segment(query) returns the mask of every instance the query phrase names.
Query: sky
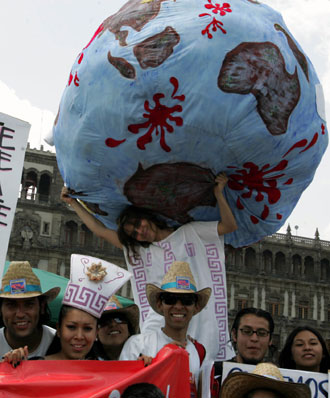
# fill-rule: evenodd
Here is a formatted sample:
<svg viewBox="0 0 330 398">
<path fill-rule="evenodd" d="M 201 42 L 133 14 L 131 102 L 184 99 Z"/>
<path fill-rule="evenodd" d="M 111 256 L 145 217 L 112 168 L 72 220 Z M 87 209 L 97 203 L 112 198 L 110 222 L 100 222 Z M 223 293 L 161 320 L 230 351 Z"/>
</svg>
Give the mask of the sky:
<svg viewBox="0 0 330 398">
<path fill-rule="evenodd" d="M 86 45 L 97 28 L 104 19 L 117 11 L 127 0 L 1 0 L 0 47 L 0 112 L 28 121 L 31 125 L 29 140 L 31 148 L 39 148 L 42 144 L 46 150 L 54 150 L 43 141 L 43 137 L 51 130 L 57 111 L 61 96 L 66 85 L 72 65 L 82 48 Z M 262 2 L 281 12 L 288 28 L 313 63 L 324 90 L 327 121 L 330 117 L 330 31 L 329 27 L 330 15 L 330 0 L 265 0 Z M 312 182 L 302 195 L 296 207 L 279 232 L 284 233 L 289 223 L 293 234 L 313 238 L 317 227 L 322 240 L 330 240 L 330 179 L 328 175 L 330 168 L 330 154 L 328 149 L 324 156 Z"/>
</svg>

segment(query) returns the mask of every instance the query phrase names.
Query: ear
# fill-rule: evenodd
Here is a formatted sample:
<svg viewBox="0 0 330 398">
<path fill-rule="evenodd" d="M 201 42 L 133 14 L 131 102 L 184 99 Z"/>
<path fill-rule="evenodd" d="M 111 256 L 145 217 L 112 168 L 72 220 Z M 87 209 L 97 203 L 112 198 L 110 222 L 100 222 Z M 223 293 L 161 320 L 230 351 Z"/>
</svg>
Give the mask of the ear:
<svg viewBox="0 0 330 398">
<path fill-rule="evenodd" d="M 236 329 L 234 329 L 231 331 L 231 335 L 232 341 L 236 343 L 237 341 L 237 333 Z"/>
<path fill-rule="evenodd" d="M 270 347 L 272 344 L 272 339 L 271 337 L 268 345 Z"/>
<path fill-rule="evenodd" d="M 198 300 L 195 304 L 194 309 L 194 315 L 195 315 L 199 312 L 201 307 L 200 308 L 200 304 Z"/>
<path fill-rule="evenodd" d="M 43 314 L 41 315 L 45 314 L 45 310 L 47 302 L 46 304 L 46 300 L 40 300 L 40 314 Z"/>
<path fill-rule="evenodd" d="M 163 314 L 163 304 L 161 300 L 159 299 L 157 299 L 157 303 L 156 303 L 158 311 L 162 314 Z"/>
<path fill-rule="evenodd" d="M 56 333 L 57 337 L 61 338 L 60 337 L 60 329 L 58 321 L 56 324 Z"/>
</svg>

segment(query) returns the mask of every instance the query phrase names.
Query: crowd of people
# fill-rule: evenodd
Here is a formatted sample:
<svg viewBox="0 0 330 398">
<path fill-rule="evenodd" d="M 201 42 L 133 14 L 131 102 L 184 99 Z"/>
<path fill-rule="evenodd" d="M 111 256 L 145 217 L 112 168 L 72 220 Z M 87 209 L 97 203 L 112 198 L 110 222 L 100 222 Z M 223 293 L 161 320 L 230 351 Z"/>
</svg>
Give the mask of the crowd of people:
<svg viewBox="0 0 330 398">
<path fill-rule="evenodd" d="M 207 345 L 197 337 L 206 335 L 210 341 L 219 332 L 212 329 L 215 318 L 213 297 L 217 287 L 200 283 L 200 275 L 208 272 L 206 265 L 208 243 L 219 252 L 224 252 L 224 234 L 233 232 L 238 226 L 223 194 L 228 178 L 222 173 L 215 180 L 214 193 L 219 206 L 221 222 L 191 222 L 176 229 L 151 212 L 131 207 L 122 212 L 118 220 L 118 231 L 108 229 L 71 196 L 69 188 L 63 188 L 61 196 L 62 200 L 72 207 L 87 226 L 95 233 L 124 251 L 128 269 L 133 271 L 137 263 L 144 265 L 146 279 L 145 294 L 150 308 L 146 321 L 140 316 L 138 303 L 123 307 L 109 287 L 101 293 L 109 299 L 97 310 L 79 305 L 72 299 L 72 289 L 81 289 L 70 279 L 59 315 L 56 330 L 48 326 L 50 313 L 48 305 L 59 293 L 59 288 L 55 287 L 47 292 L 42 292 L 40 281 L 27 261 L 12 262 L 2 279 L 0 294 L 0 317 L 2 324 L 0 331 L 0 353 L 4 361 L 9 362 L 16 368 L 23 360 L 143 360 L 148 367 L 161 348 L 168 344 L 174 344 L 189 352 L 190 383 L 191 397 L 200 396 L 200 371 L 206 360 L 214 362 L 211 387 L 212 397 L 231 398 L 243 398 L 310 397 L 309 387 L 303 384 L 285 382 L 278 367 L 313 372 L 328 373 L 330 358 L 326 343 L 318 331 L 308 326 L 299 326 L 290 333 L 279 356 L 278 364 L 267 363 L 272 357 L 274 348 L 272 340 L 275 325 L 270 313 L 260 308 L 245 308 L 238 312 L 231 327 L 230 338 L 235 354 L 219 360 L 218 352 L 208 352 L 210 346 L 220 348 L 218 340 Z M 80 281 L 98 294 L 103 287 L 102 282 L 112 265 L 105 261 L 87 268 L 86 274 Z M 128 388 L 122 397 L 161 397 L 164 393 L 147 383 L 142 383 L 135 387 Z M 222 381 L 224 361 L 256 365 L 254 373 L 235 372 Z M 71 268 L 71 277 L 77 268 L 75 263 L 75 269 Z"/>
</svg>

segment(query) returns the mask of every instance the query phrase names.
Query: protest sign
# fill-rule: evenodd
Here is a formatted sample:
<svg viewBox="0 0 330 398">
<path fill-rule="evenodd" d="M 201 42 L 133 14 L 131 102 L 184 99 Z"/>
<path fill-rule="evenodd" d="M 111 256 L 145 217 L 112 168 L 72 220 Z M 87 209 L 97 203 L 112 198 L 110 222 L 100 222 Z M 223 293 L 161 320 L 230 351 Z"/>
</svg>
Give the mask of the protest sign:
<svg viewBox="0 0 330 398">
<path fill-rule="evenodd" d="M 0 243 L 0 275 L 2 275 L 5 262 L 12 225 L 15 213 L 22 173 L 22 169 L 29 131 L 31 126 L 26 122 L 2 113 L 0 113 Z"/>
<path fill-rule="evenodd" d="M 0 395 L 9 398 L 17 398 L 31 396 L 53 398 L 57 397 L 68 398 L 120 398 L 125 388 L 132 384 L 145 382 L 154 384 L 161 389 L 166 398 L 190 398 L 189 373 L 189 359 L 186 351 L 174 345 L 166 345 L 158 354 L 150 366 L 144 367 L 143 361 L 121 361 L 61 360 L 49 361 L 35 360 L 23 361 L 16 369 L 7 363 L 0 363 Z"/>
<path fill-rule="evenodd" d="M 314 372 L 296 370 L 280 368 L 281 373 L 284 379 L 287 381 L 298 383 L 305 383 L 310 387 L 311 391 L 311 398 L 328 398 L 328 375 L 326 374 Z M 255 365 L 250 365 L 238 363 L 230 362 L 224 362 L 223 367 L 223 372 L 222 381 L 230 374 L 234 372 L 251 372 L 255 369 Z"/>
</svg>

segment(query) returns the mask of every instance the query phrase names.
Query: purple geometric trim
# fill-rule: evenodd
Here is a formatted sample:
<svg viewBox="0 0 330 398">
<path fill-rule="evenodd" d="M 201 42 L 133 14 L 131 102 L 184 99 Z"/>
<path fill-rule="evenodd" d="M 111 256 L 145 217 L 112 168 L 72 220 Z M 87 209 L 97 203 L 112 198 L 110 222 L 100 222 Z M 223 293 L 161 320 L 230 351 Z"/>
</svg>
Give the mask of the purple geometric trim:
<svg viewBox="0 0 330 398">
<path fill-rule="evenodd" d="M 196 255 L 195 247 L 193 243 L 187 243 L 183 246 L 185 246 L 186 252 L 189 258 L 190 257 L 195 257 Z"/>
<path fill-rule="evenodd" d="M 171 244 L 168 242 L 163 242 L 165 243 L 161 243 L 160 246 L 162 248 L 164 252 L 164 274 L 166 274 L 168 270 L 174 261 L 176 261 L 176 258 L 174 253 L 173 253 Z"/>
<path fill-rule="evenodd" d="M 69 284 L 67 288 L 63 303 L 74 307 L 79 308 L 88 312 L 92 312 L 96 314 L 101 314 L 105 305 L 107 304 L 108 297 L 98 294 L 93 290 L 83 286 L 73 284 Z"/>
<path fill-rule="evenodd" d="M 146 296 L 146 282 L 147 280 L 146 273 L 142 259 L 140 258 L 141 259 L 137 261 L 135 260 L 132 264 L 133 278 L 133 282 L 136 288 L 138 298 L 137 299 L 138 303 L 137 303 L 140 309 L 141 318 L 143 319 L 143 314 L 145 312 L 148 313 L 150 307 Z M 146 256 L 148 257 L 149 252 Z M 143 308 L 145 310 L 143 313 Z"/>
<path fill-rule="evenodd" d="M 228 329 L 227 306 L 226 280 L 225 269 L 220 258 L 218 249 L 215 244 L 207 244 L 205 247 L 207 262 L 212 282 L 212 288 L 214 303 L 214 309 L 216 316 L 217 327 L 219 332 L 219 351 L 217 355 L 217 360 L 223 360 L 226 358 L 227 344 L 226 338 Z"/>
<path fill-rule="evenodd" d="M 213 295 L 218 299 L 225 299 L 226 297 L 226 292 L 225 288 L 220 286 L 214 285 L 213 286 Z M 222 280 L 222 277 L 221 278 Z"/>
</svg>

